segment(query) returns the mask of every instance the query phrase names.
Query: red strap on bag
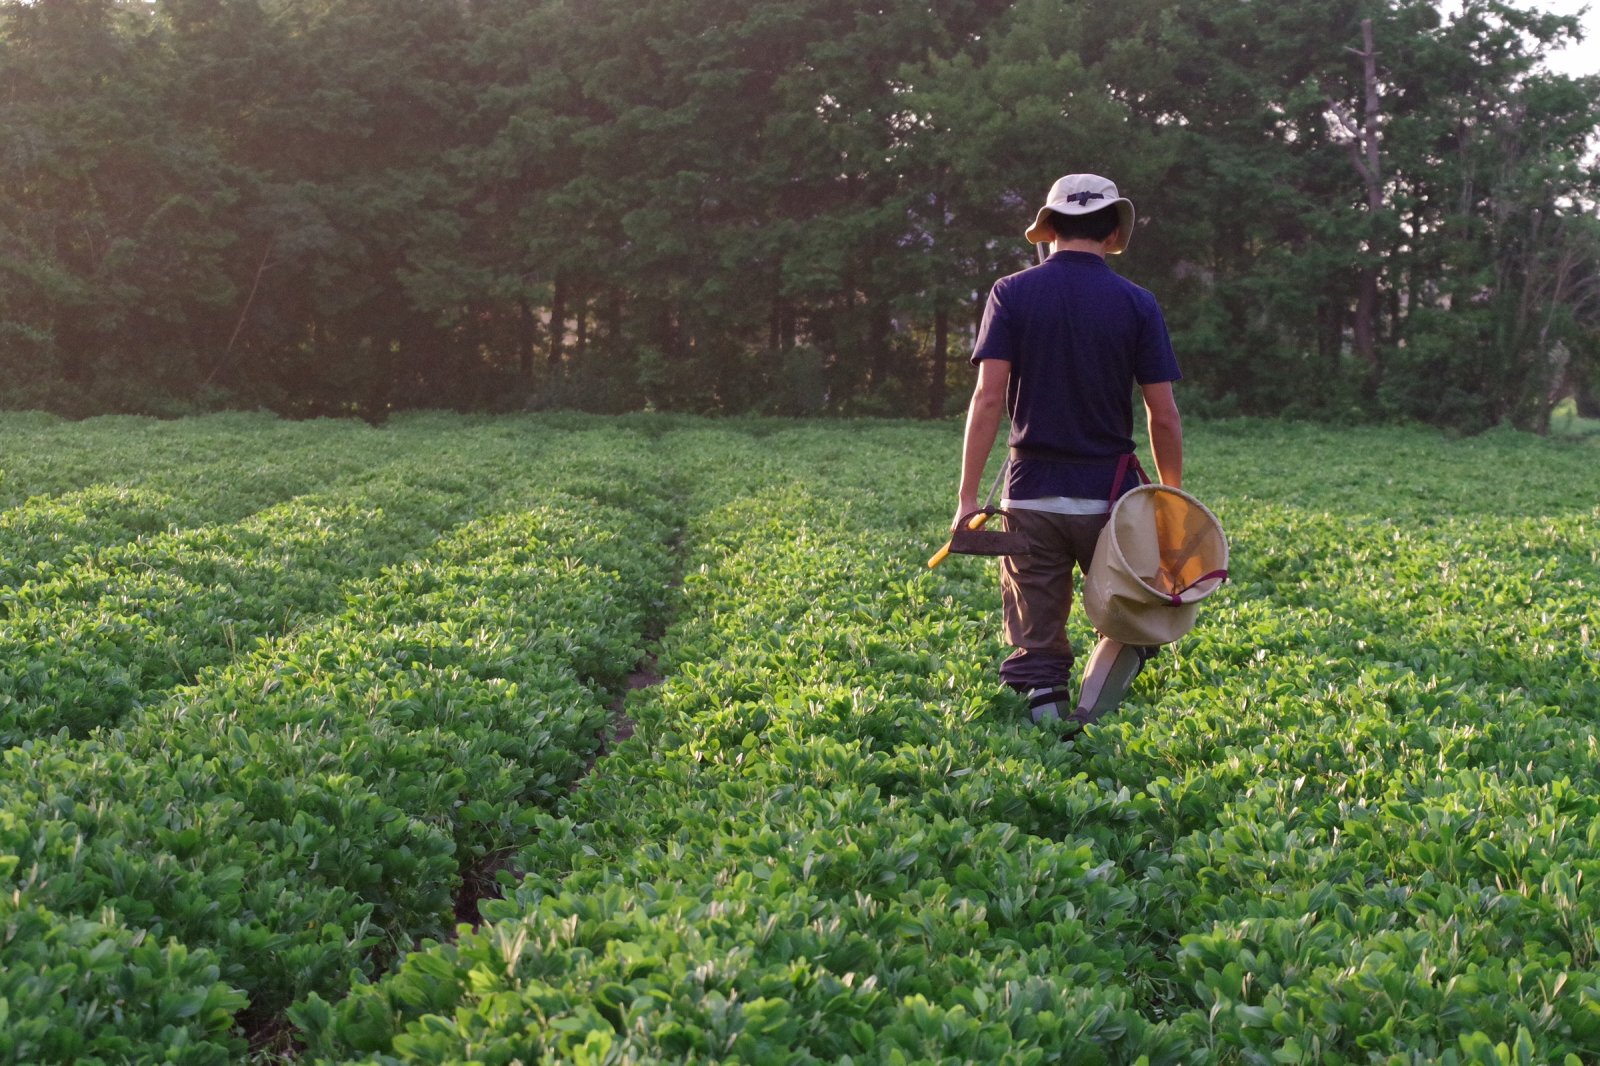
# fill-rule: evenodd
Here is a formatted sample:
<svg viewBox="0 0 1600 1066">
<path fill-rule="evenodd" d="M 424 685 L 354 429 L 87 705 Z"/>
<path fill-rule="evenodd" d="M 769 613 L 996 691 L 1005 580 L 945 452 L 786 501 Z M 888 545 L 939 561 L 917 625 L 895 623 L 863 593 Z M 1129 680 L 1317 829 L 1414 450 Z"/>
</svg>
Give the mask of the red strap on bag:
<svg viewBox="0 0 1600 1066">
<path fill-rule="evenodd" d="M 1130 465 L 1137 471 L 1140 484 L 1148 484 L 1150 479 L 1143 469 L 1135 453 L 1128 453 L 1119 457 L 1108 499 L 1108 506 L 1113 506 L 1122 493 L 1122 486 L 1127 474 Z"/>
<path fill-rule="evenodd" d="M 1181 598 L 1182 594 L 1203 582 L 1214 579 L 1226 580 L 1228 576 L 1228 569 L 1218 569 L 1205 574 L 1197 578 L 1183 587 L 1170 594 L 1170 602 L 1173 607 L 1183 606 Z"/>
</svg>

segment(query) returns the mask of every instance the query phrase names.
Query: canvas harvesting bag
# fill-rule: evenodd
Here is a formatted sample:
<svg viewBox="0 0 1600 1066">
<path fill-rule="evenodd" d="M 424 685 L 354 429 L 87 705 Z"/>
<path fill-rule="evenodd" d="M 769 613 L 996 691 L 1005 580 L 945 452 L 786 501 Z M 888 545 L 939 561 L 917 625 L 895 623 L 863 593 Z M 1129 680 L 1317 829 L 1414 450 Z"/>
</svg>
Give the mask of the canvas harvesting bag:
<svg viewBox="0 0 1600 1066">
<path fill-rule="evenodd" d="M 1143 484 L 1122 494 L 1114 503 L 1097 542 L 1094 558 L 1084 580 L 1084 610 L 1101 636 L 1130 645 L 1149 646 L 1172 643 L 1188 632 L 1195 623 L 1200 602 L 1226 582 L 1229 546 L 1218 519 L 1203 505 L 1185 491 L 1160 484 Z"/>
</svg>

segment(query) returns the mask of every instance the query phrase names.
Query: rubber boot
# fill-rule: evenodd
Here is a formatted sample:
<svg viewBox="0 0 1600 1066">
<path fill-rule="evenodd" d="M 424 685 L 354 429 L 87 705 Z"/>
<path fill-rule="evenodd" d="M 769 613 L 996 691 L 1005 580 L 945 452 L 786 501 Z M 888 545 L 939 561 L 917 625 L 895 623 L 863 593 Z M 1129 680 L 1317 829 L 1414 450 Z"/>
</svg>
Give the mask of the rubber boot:
<svg viewBox="0 0 1600 1066">
<path fill-rule="evenodd" d="M 1118 708 L 1147 660 L 1154 655 L 1157 649 L 1123 644 L 1103 637 L 1094 648 L 1084 669 L 1082 685 L 1076 708 L 1067 719 L 1076 732 Z"/>
</svg>

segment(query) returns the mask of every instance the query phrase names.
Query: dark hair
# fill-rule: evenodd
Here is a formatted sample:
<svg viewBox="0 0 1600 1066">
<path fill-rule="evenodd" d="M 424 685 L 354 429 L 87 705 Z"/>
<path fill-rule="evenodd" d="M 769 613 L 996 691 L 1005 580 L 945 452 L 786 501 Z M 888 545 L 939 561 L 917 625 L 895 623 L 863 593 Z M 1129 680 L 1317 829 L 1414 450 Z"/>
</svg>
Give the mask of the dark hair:
<svg viewBox="0 0 1600 1066">
<path fill-rule="evenodd" d="M 1059 240 L 1087 239 L 1093 241 L 1105 241 L 1121 225 L 1117 205 L 1113 204 L 1088 213 L 1073 215 L 1052 211 L 1047 215 L 1047 221 Z"/>
</svg>

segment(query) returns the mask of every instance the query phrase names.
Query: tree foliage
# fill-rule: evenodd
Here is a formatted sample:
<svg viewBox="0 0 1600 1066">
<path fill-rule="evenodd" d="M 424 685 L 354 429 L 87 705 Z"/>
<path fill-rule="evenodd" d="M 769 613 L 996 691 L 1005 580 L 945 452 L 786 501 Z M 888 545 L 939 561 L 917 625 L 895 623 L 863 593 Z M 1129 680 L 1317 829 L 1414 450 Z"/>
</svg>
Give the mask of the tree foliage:
<svg viewBox="0 0 1600 1066">
<path fill-rule="evenodd" d="M 1212 410 L 1430 419 L 1469 429 L 1505 422 L 1540 430 L 1561 396 L 1593 397 L 1600 374 L 1600 237 L 1595 220 L 1600 81 L 1549 74 L 1540 56 L 1576 33 L 1576 22 L 1489 0 L 1438 7 L 1426 0 L 1135 0 L 1110 8 L 1074 0 L 883 0 L 866 8 L 836 0 L 471 0 L 5 0 L 0 14 L 0 340 L 6 404 L 81 412 L 259 404 L 292 414 L 355 413 L 378 419 L 393 408 L 542 406 L 939 414 L 960 403 L 973 320 L 991 280 L 1031 260 L 1021 234 L 1053 177 L 1078 170 L 1109 174 L 1138 203 L 1141 224 L 1121 268 L 1163 299 L 1195 400 Z"/>
</svg>

